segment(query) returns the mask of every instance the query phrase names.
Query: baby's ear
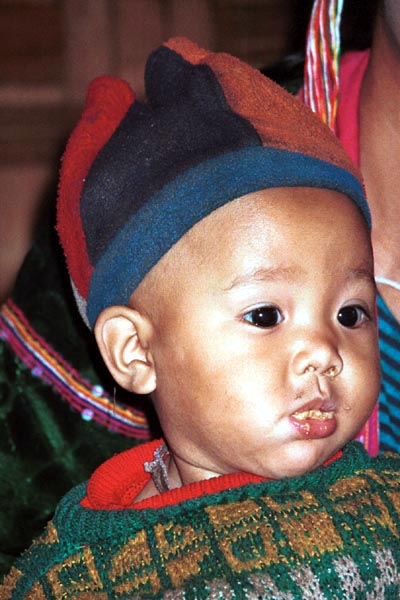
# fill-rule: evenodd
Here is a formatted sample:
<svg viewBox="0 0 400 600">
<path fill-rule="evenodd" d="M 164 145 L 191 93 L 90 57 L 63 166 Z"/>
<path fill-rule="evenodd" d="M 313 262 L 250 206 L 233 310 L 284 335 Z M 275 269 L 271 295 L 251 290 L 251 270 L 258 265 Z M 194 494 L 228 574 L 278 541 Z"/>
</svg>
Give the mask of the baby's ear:
<svg viewBox="0 0 400 600">
<path fill-rule="evenodd" d="M 137 311 L 125 306 L 111 306 L 101 312 L 96 322 L 94 330 L 97 343 L 104 361 L 116 382 L 125 389 L 140 394 L 148 394 L 154 391 L 156 387 L 156 374 L 153 359 L 149 348 L 152 326 L 148 318 Z"/>
</svg>

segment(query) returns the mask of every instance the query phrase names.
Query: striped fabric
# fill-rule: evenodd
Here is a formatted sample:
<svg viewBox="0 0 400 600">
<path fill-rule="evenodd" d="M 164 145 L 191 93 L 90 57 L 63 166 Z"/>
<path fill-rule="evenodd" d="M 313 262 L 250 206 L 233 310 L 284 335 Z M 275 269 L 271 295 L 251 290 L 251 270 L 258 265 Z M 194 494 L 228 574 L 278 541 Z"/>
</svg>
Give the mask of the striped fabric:
<svg viewBox="0 0 400 600">
<path fill-rule="evenodd" d="M 380 334 L 380 345 L 382 377 L 381 391 L 379 400 L 380 420 L 380 446 L 381 450 L 393 450 L 398 451 L 400 447 L 400 410 L 399 406 L 400 390 L 400 325 L 390 311 L 381 297 L 379 295 L 378 300 L 378 310 Z"/>
</svg>

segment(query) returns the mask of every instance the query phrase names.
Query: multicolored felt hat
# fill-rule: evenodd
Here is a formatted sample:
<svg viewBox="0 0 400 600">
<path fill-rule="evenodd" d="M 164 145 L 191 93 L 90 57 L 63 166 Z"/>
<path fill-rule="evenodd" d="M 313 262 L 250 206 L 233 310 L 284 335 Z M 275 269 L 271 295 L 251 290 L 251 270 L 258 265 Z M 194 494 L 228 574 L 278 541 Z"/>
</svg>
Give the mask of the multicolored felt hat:
<svg viewBox="0 0 400 600">
<path fill-rule="evenodd" d="M 208 52 L 185 38 L 173 38 L 152 53 L 147 63 L 145 76 L 147 103 L 140 103 L 127 83 L 117 78 L 105 77 L 97 79 L 90 85 L 83 115 L 70 139 L 63 159 L 58 200 L 58 228 L 78 306 L 86 323 L 92 328 L 101 311 L 107 306 L 126 303 L 134 290 L 160 258 L 198 221 L 231 200 L 260 189 L 288 186 L 307 186 L 337 190 L 348 196 L 357 204 L 369 225 L 370 218 L 361 181 L 356 169 L 330 130 L 299 101 L 249 66 L 228 54 Z"/>
</svg>

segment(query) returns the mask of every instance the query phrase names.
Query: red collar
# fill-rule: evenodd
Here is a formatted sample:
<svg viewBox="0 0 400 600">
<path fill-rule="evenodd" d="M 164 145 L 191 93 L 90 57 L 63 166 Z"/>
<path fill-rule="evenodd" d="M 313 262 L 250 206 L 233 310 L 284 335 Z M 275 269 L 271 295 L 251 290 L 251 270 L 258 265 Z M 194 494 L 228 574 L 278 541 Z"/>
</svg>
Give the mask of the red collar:
<svg viewBox="0 0 400 600">
<path fill-rule="evenodd" d="M 139 493 L 150 479 L 150 474 L 144 471 L 144 462 L 152 461 L 156 448 L 164 441 L 155 439 L 155 441 L 141 445 L 116 455 L 104 463 L 94 472 L 87 485 L 87 493 L 80 505 L 96 510 L 113 510 L 133 508 L 138 510 L 148 508 L 159 508 L 176 504 L 183 501 L 252 483 L 258 483 L 269 479 L 252 474 L 239 472 L 223 475 L 189 484 L 151 497 L 136 503 L 135 499 Z M 325 467 L 342 455 L 341 451 L 326 461 Z"/>
</svg>

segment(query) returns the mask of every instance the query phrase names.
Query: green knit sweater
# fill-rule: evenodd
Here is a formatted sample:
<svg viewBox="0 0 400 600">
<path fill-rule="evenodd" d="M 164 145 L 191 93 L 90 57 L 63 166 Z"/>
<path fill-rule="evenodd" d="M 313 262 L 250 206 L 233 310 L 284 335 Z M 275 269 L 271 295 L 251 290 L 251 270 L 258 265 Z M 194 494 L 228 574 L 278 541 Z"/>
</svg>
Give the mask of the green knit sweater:
<svg viewBox="0 0 400 600">
<path fill-rule="evenodd" d="M 231 474 L 180 488 L 132 505 L 139 482 L 144 483 L 143 457 L 154 451 L 155 443 L 147 444 L 117 456 L 107 462 L 89 482 L 73 489 L 61 502 L 45 533 L 18 561 L 0 589 L 0 599 L 65 599 L 91 600 L 151 598 L 180 599 L 254 598 L 282 600 L 311 599 L 400 599 L 400 553 L 399 530 L 400 498 L 400 456 L 384 455 L 371 460 L 359 443 L 353 442 L 347 445 L 342 456 L 328 465 L 301 477 L 276 481 L 253 483 L 257 478 L 244 474 Z"/>
</svg>

